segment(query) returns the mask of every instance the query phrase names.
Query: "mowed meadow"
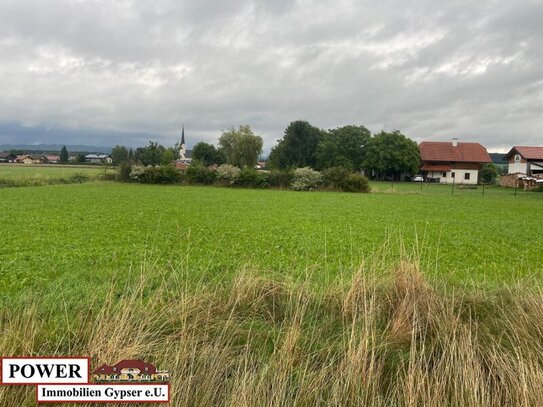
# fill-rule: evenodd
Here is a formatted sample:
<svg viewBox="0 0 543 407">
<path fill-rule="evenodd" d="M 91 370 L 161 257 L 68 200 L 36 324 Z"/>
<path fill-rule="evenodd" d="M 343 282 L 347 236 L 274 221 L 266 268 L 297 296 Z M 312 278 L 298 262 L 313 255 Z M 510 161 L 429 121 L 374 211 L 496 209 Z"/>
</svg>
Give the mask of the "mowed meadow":
<svg viewBox="0 0 543 407">
<path fill-rule="evenodd" d="M 543 333 L 538 325 L 543 315 L 543 255 L 542 194 L 498 188 L 458 189 L 436 185 L 373 183 L 373 193 L 361 194 L 176 186 L 155 186 L 103 182 L 0 189 L 0 218 L 5 228 L 0 237 L 0 355 L 90 355 L 93 366 L 131 358 L 142 358 L 172 372 L 172 405 L 301 405 L 534 405 L 543 398 Z M 0 406 L 34 405 L 32 389 L 0 387 Z"/>
</svg>

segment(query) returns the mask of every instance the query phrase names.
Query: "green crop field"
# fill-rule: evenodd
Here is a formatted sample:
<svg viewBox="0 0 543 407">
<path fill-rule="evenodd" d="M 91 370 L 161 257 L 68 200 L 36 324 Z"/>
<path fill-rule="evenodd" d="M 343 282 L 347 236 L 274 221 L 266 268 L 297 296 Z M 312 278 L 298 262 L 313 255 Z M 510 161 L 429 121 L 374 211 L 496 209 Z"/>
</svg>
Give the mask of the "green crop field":
<svg viewBox="0 0 543 407">
<path fill-rule="evenodd" d="M 218 280 L 245 266 L 253 267 L 262 272 L 297 277 L 310 274 L 314 280 L 323 283 L 340 275 L 350 275 L 357 267 L 385 251 L 393 258 L 398 257 L 401 249 L 418 256 L 430 275 L 440 275 L 452 281 L 483 283 L 513 280 L 543 272 L 539 248 L 543 243 L 540 212 L 543 202 L 541 194 L 519 192 L 516 197 L 511 190 L 496 188 L 469 190 L 457 189 L 452 197 L 450 186 L 424 185 L 406 184 L 391 185 L 387 183 L 372 184 L 376 193 L 362 194 L 231 189 L 211 187 L 151 186 L 110 183 L 91 183 L 28 188 L 8 188 L 0 190 L 0 219 L 7 229 L 0 236 L 0 285 L 4 298 L 29 288 L 43 290 L 64 284 L 82 287 L 87 283 L 104 285 L 112 275 L 125 274 L 146 262 L 174 268 L 182 267 Z"/>
<path fill-rule="evenodd" d="M 103 167 L 97 166 L 48 165 L 36 165 L 14 164 L 0 164 L 0 178 L 20 180 L 36 178 L 36 177 L 47 178 L 58 178 L 67 177 L 76 174 L 84 174 L 90 176 L 97 176 L 108 170 Z"/>
<path fill-rule="evenodd" d="M 171 371 L 172 406 L 214 405 L 381 405 L 537 405 L 543 395 L 541 308 L 543 289 L 541 214 L 543 194 L 496 188 L 458 189 L 440 185 L 372 183 L 373 193 L 363 194 L 128 184 L 99 182 L 0 189 L 0 332 L 0 355 L 89 355 L 93 367 L 126 359 L 143 359 Z M 0 406 L 35 406 L 35 390 L 30 386 L 0 386 Z"/>
</svg>

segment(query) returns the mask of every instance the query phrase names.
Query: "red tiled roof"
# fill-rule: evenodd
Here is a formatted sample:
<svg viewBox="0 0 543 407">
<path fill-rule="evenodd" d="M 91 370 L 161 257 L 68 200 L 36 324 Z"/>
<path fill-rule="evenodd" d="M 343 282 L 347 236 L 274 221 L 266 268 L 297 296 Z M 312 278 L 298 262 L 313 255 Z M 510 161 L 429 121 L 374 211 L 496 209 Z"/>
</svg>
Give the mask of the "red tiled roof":
<svg viewBox="0 0 543 407">
<path fill-rule="evenodd" d="M 465 162 L 486 163 L 490 163 L 491 159 L 485 147 L 478 143 L 459 142 L 457 146 L 454 148 L 451 142 L 421 142 L 419 146 L 422 161 L 441 162 Z"/>
<path fill-rule="evenodd" d="M 113 369 L 112 366 L 104 365 L 102 365 L 93 372 L 93 374 L 111 374 L 113 373 Z"/>
<path fill-rule="evenodd" d="M 519 154 L 524 158 L 528 160 L 543 160 L 543 147 L 538 147 L 518 146 L 514 146 L 507 154 L 505 157 L 506 159 L 510 157 L 515 150 Z"/>
<path fill-rule="evenodd" d="M 144 362 L 140 360 L 123 360 L 113 366 L 103 365 L 96 369 L 92 374 L 107 374 L 120 373 L 121 369 L 130 368 L 139 369 L 142 373 L 151 374 L 156 374 L 156 368 L 153 364 Z M 117 370 L 113 370 L 114 367 Z"/>
<path fill-rule="evenodd" d="M 449 165 L 436 165 L 426 164 L 421 167 L 422 172 L 423 171 L 449 171 L 453 168 Z"/>
</svg>

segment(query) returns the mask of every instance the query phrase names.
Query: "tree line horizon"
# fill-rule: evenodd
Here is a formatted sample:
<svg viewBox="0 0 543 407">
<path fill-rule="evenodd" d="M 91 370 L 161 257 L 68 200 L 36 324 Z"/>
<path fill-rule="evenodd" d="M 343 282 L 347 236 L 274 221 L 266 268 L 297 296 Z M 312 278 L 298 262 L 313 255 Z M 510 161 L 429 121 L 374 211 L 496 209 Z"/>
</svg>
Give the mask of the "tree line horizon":
<svg viewBox="0 0 543 407">
<path fill-rule="evenodd" d="M 354 172 L 366 171 L 380 177 L 405 173 L 417 174 L 420 162 L 420 155 L 417 143 L 397 130 L 389 132 L 383 131 L 373 134 L 364 125 L 347 125 L 327 130 L 321 129 L 304 120 L 297 120 L 291 122 L 286 128 L 283 136 L 272 148 L 267 159 L 266 167 L 283 170 L 308 167 L 318 170 L 322 170 L 333 167 L 343 167 Z M 237 128 L 233 127 L 221 134 L 216 145 L 204 142 L 196 143 L 192 149 L 192 160 L 200 162 L 206 166 L 229 164 L 242 168 L 255 166 L 262 153 L 263 139 L 252 131 L 249 125 L 242 125 Z M 168 165 L 177 158 L 180 144 L 167 148 L 151 140 L 147 146 L 133 150 L 119 144 L 113 148 L 111 156 L 115 165 L 123 163 L 140 163 L 145 166 Z"/>
</svg>

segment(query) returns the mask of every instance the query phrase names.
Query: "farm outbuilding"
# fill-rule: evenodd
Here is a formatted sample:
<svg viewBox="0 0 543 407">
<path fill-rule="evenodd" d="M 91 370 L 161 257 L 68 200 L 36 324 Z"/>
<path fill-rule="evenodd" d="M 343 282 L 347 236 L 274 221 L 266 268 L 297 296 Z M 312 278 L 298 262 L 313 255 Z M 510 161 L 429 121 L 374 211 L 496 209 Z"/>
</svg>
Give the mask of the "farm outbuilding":
<svg viewBox="0 0 543 407">
<path fill-rule="evenodd" d="M 530 176 L 538 174 L 543 174 L 543 147 L 514 146 L 506 155 L 504 159 L 508 161 L 508 174 L 522 174 L 526 176 Z"/>
</svg>

